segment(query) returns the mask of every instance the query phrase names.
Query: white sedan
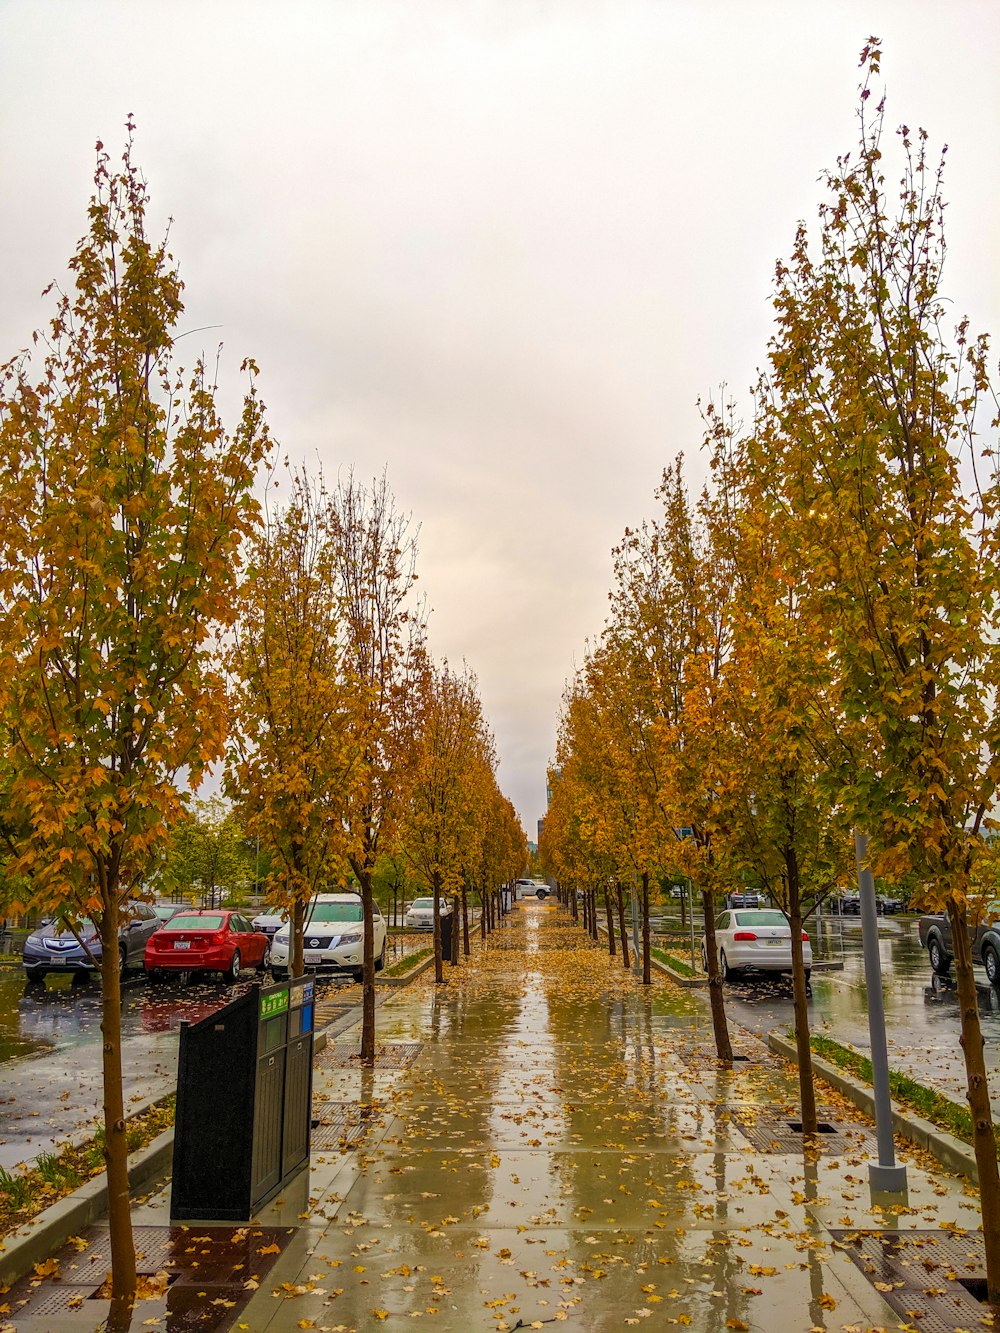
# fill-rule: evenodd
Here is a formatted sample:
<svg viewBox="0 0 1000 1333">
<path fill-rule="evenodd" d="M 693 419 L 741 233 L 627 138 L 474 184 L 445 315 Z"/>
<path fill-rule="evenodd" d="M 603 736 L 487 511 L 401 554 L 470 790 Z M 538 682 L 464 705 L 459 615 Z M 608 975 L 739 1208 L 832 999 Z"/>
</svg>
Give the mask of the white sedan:
<svg viewBox="0 0 1000 1333">
<path fill-rule="evenodd" d="M 433 897 L 423 897 L 413 900 L 404 917 L 404 926 L 413 929 L 433 931 Z M 440 901 L 440 916 L 446 916 L 450 910 L 450 902 L 442 897 Z"/>
<path fill-rule="evenodd" d="M 716 944 L 722 976 L 726 980 L 743 971 L 792 972 L 791 933 L 783 912 L 775 909 L 732 909 L 722 913 L 716 921 Z M 812 963 L 812 954 L 808 934 L 802 931 L 805 977 L 809 979 Z M 703 967 L 707 971 L 706 945 L 703 937 L 701 949 Z"/>
<path fill-rule="evenodd" d="M 314 901 L 303 932 L 304 969 L 351 973 L 355 981 L 361 981 L 363 976 L 363 914 L 361 899 L 355 894 L 319 894 Z M 291 949 L 290 928 L 285 924 L 273 937 L 271 952 L 271 970 L 275 981 L 284 981 L 289 975 Z M 387 947 L 386 923 L 376 903 L 373 907 L 373 944 L 376 971 L 385 967 Z"/>
</svg>

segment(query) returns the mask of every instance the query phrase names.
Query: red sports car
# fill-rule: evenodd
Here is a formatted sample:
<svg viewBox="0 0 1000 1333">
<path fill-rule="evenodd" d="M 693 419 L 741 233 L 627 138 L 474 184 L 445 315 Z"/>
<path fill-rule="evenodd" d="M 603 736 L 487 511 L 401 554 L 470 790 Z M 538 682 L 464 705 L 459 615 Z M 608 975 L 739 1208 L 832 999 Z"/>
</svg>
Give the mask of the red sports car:
<svg viewBox="0 0 1000 1333">
<path fill-rule="evenodd" d="M 145 967 L 150 980 L 157 980 L 166 972 L 218 971 L 235 984 L 244 967 L 252 967 L 261 973 L 268 967 L 270 959 L 270 942 L 267 936 L 254 930 L 251 922 L 235 911 L 221 910 L 181 910 L 148 939 L 145 954 Z"/>
</svg>

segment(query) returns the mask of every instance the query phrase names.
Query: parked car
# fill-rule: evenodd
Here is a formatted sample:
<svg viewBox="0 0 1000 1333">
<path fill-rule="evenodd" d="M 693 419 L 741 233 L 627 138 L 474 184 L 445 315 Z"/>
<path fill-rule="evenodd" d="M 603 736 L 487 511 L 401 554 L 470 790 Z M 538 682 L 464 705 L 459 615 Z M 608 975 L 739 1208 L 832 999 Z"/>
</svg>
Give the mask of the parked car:
<svg viewBox="0 0 1000 1333">
<path fill-rule="evenodd" d="M 758 892 L 737 892 L 728 895 L 727 904 L 731 909 L 756 909 L 763 907 L 763 898 Z"/>
<path fill-rule="evenodd" d="M 1000 907 L 1000 900 L 988 904 L 982 923 L 975 927 L 970 926 L 969 931 L 973 963 L 982 963 L 992 985 L 1000 987 Z M 948 975 L 954 958 L 954 944 L 951 923 L 946 913 L 922 916 L 918 920 L 918 934 L 921 947 L 926 948 L 932 970 L 940 976 Z"/>
<path fill-rule="evenodd" d="M 725 980 L 729 980 L 734 974 L 745 971 L 790 972 L 792 968 L 791 932 L 783 913 L 776 909 L 736 909 L 723 912 L 716 921 L 716 946 L 718 950 L 720 969 Z M 811 946 L 807 932 L 802 931 L 805 978 L 810 978 L 812 963 Z M 703 968 L 707 971 L 706 943 L 703 936 L 701 947 Z"/>
<path fill-rule="evenodd" d="M 349 972 L 357 982 L 363 979 L 363 916 L 361 898 L 355 894 L 317 895 L 306 923 L 303 941 L 304 951 L 304 968 L 311 970 L 329 970 L 335 972 Z M 288 977 L 291 950 L 290 929 L 286 923 L 273 937 L 271 952 L 272 974 L 277 981 Z M 384 918 L 376 903 L 373 907 L 374 954 L 376 971 L 384 967 L 386 959 L 387 933 Z"/>
<path fill-rule="evenodd" d="M 894 895 L 888 894 L 881 894 L 876 896 L 876 907 L 877 913 L 883 915 L 899 913 L 904 910 L 905 905 L 902 899 Z"/>
<path fill-rule="evenodd" d="M 178 912 L 191 905 L 188 903 L 160 902 L 153 904 L 153 909 L 158 919 L 161 923 L 165 922 Z"/>
<path fill-rule="evenodd" d="M 102 954 L 101 938 L 94 923 L 88 919 L 81 919 L 75 935 L 65 924 L 56 919 L 45 922 L 25 940 L 22 953 L 22 964 L 28 981 L 42 981 L 49 972 L 68 972 L 86 976 L 100 969 Z M 122 976 L 130 969 L 141 969 L 148 940 L 161 924 L 152 906 L 142 902 L 131 902 L 122 909 L 122 923 L 118 929 L 119 953 L 119 972 Z"/>
<path fill-rule="evenodd" d="M 404 918 L 404 926 L 413 929 L 433 931 L 433 897 L 422 897 L 413 900 L 406 912 Z M 451 900 L 440 899 L 439 911 L 441 916 L 449 914 L 451 910 Z"/>
<path fill-rule="evenodd" d="M 262 912 L 253 917 L 252 921 L 253 929 L 264 934 L 270 939 L 289 921 L 286 913 L 274 912 Z"/>
<path fill-rule="evenodd" d="M 145 949 L 145 965 L 151 981 L 157 981 L 168 972 L 218 972 L 235 984 L 244 967 L 253 967 L 259 972 L 265 971 L 269 964 L 270 944 L 266 936 L 254 930 L 250 921 L 237 912 L 224 909 L 187 909 L 176 914 L 151 936 Z"/>
</svg>

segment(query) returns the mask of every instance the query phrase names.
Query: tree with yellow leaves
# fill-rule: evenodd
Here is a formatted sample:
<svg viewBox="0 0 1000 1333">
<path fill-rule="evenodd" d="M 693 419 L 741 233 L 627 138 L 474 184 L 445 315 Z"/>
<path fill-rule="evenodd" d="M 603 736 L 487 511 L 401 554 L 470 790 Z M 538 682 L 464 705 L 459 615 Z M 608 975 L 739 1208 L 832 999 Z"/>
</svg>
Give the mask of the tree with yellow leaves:
<svg viewBox="0 0 1000 1333">
<path fill-rule="evenodd" d="M 494 762 L 493 742 L 483 718 L 474 675 L 467 667 L 458 673 L 446 663 L 438 668 L 428 661 L 417 694 L 413 759 L 406 810 L 402 825 L 402 845 L 416 871 L 432 891 L 434 906 L 435 981 L 443 982 L 441 923 L 442 896 L 460 889 L 466 867 L 474 857 L 481 811 L 475 797 L 475 788 L 482 783 L 484 770 L 492 774 Z M 454 950 L 457 921 L 452 920 Z"/>
<path fill-rule="evenodd" d="M 895 199 L 886 185 L 885 101 L 872 114 L 869 101 L 882 56 L 876 37 L 863 49 L 859 149 L 829 173 L 817 248 L 801 223 L 790 259 L 777 265 L 774 300 L 776 319 L 755 433 L 759 473 L 774 511 L 786 522 L 805 613 L 830 634 L 831 657 L 829 778 L 832 798 L 869 837 L 872 868 L 882 875 L 913 873 L 924 883 L 926 902 L 946 911 L 952 925 L 964 1055 L 979 1181 L 990 1301 L 1000 1311 L 1000 1177 L 969 944 L 978 864 L 984 855 L 1000 767 L 1000 641 L 995 620 L 1000 597 L 1000 453 L 995 432 L 984 439 L 986 404 L 996 406 L 988 370 L 988 343 L 960 322 L 950 338 L 945 332 L 943 159 L 930 162 L 925 131 L 898 130 L 899 184 Z"/>
<path fill-rule="evenodd" d="M 146 233 L 147 188 L 133 160 L 131 121 L 121 168 L 115 168 L 99 142 L 89 228 L 70 263 L 74 292 L 59 293 L 48 333 L 34 336 L 43 358 L 39 377 L 27 352 L 3 366 L 0 404 L 0 703 L 7 741 L 3 758 L 11 875 L 19 876 L 31 906 L 55 914 L 79 932 L 89 920 L 101 943 L 104 1116 L 112 1270 L 111 1328 L 127 1328 L 136 1291 L 122 1085 L 119 926 L 127 920 L 127 904 L 183 807 L 177 777 L 181 769 L 192 786 L 223 753 L 226 717 L 223 681 L 213 656 L 215 636 L 232 618 L 244 542 L 259 521 L 252 483 L 268 443 L 261 404 L 251 384 L 237 429 L 227 434 L 215 410 L 215 382 L 200 361 L 189 376 L 173 364 L 173 333 L 182 310 L 182 284 L 165 242 L 152 243 Z"/>
<path fill-rule="evenodd" d="M 348 849 L 344 813 L 354 785 L 359 783 L 364 741 L 364 688 L 351 671 L 336 550 L 337 527 L 325 489 L 303 472 L 292 474 L 289 500 L 270 514 L 249 545 L 250 568 L 238 601 L 239 616 L 229 653 L 232 731 L 227 787 L 243 814 L 246 833 L 268 853 L 267 902 L 287 913 L 290 924 L 290 970 L 293 977 L 304 974 L 303 931 L 316 893 L 341 883 Z"/>
<path fill-rule="evenodd" d="M 398 511 L 384 476 L 367 489 L 349 474 L 332 493 L 331 519 L 334 527 L 337 579 L 345 625 L 344 671 L 352 677 L 357 691 L 355 717 L 362 744 L 357 779 L 345 791 L 343 815 L 347 860 L 359 884 L 363 914 L 364 940 L 361 1057 L 370 1064 L 375 1054 L 374 879 L 382 852 L 393 849 L 406 802 L 414 749 L 413 721 L 417 688 L 425 666 L 424 623 L 421 607 L 414 601 L 416 542 L 408 517 Z"/>
</svg>

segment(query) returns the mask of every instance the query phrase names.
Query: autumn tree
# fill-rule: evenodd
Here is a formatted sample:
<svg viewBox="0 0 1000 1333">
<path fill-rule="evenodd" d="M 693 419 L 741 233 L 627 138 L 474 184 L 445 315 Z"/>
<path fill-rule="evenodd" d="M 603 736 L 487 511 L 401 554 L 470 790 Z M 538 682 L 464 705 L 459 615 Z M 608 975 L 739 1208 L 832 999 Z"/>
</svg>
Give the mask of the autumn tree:
<svg viewBox="0 0 1000 1333">
<path fill-rule="evenodd" d="M 23 878 L 29 904 L 76 924 L 90 918 L 101 937 L 104 1120 L 112 1262 L 111 1327 L 127 1327 L 137 1286 L 130 1220 L 121 1062 L 119 925 L 127 918 L 127 903 L 183 807 L 177 774 L 194 786 L 223 751 L 226 700 L 213 652 L 214 636 L 232 617 L 243 543 L 258 519 L 251 484 L 267 444 L 262 407 L 251 383 L 236 430 L 227 434 L 216 411 L 214 378 L 200 361 L 188 375 L 173 362 L 174 331 L 182 310 L 182 284 L 165 242 L 147 237 L 147 188 L 134 160 L 131 121 L 121 168 L 114 168 L 99 142 L 88 230 L 69 263 L 74 288 L 55 292 L 55 314 L 29 350 L 3 366 L 0 396 L 0 702 L 4 721 L 10 871 Z"/>
<path fill-rule="evenodd" d="M 876 874 L 915 873 L 924 884 L 924 901 L 947 912 L 953 929 L 962 1036 L 980 1191 L 990 1301 L 1000 1309 L 1000 1179 L 969 944 L 977 866 L 984 855 L 1000 765 L 1000 638 L 997 634 L 1000 475 L 997 434 L 986 437 L 983 401 L 996 405 L 989 380 L 987 339 L 972 336 L 965 320 L 949 335 L 941 280 L 945 261 L 943 162 L 929 159 L 927 135 L 902 126 L 897 133 L 898 187 L 886 186 L 885 98 L 871 112 L 869 98 L 880 64 L 879 42 L 872 37 L 863 51 L 858 150 L 828 172 L 817 245 L 801 223 L 790 258 L 777 266 L 774 299 L 776 315 L 758 430 L 759 472 L 771 480 L 770 499 L 794 533 L 798 581 L 814 621 L 830 628 L 833 672 L 831 715 L 837 726 L 828 764 L 833 798 L 870 837 L 872 866 Z"/>
<path fill-rule="evenodd" d="M 493 743 L 484 721 L 474 675 L 467 667 L 458 672 L 446 663 L 439 667 L 428 662 L 416 697 L 417 706 L 412 769 L 402 830 L 402 844 L 417 873 L 432 890 L 434 906 L 435 981 L 443 982 L 441 926 L 440 920 L 442 895 L 461 890 L 466 867 L 475 855 L 478 820 L 482 818 L 475 791 L 482 782 L 483 770 L 493 771 Z M 453 950 L 456 946 L 457 919 L 452 918 Z"/>
<path fill-rule="evenodd" d="M 830 647 L 827 626 L 812 619 L 796 585 L 787 524 L 764 502 L 753 460 L 754 444 L 734 423 L 731 405 L 705 409 L 712 454 L 713 493 L 702 501 L 712 549 L 724 559 L 732 578 L 731 619 L 733 641 L 722 670 L 720 726 L 717 750 L 718 844 L 733 879 L 753 883 L 787 917 L 791 938 L 793 998 L 803 1133 L 818 1132 L 808 1013 L 808 975 L 803 960 L 803 928 L 821 903 L 850 872 L 849 843 L 823 780 L 823 759 L 830 732 L 828 716 Z"/>
<path fill-rule="evenodd" d="M 233 727 L 226 786 L 242 813 L 247 836 L 258 840 L 268 855 L 267 900 L 287 912 L 291 924 L 289 965 L 293 976 L 303 975 L 303 931 L 315 894 L 340 882 L 349 845 L 344 816 L 355 784 L 359 783 L 364 741 L 365 687 L 355 676 L 339 575 L 339 527 L 323 484 L 301 471 L 292 475 L 288 500 L 269 513 L 249 545 L 250 566 L 238 602 L 239 615 L 228 656 Z"/>
<path fill-rule="evenodd" d="M 357 728 L 362 740 L 357 782 L 351 784 L 342 810 L 348 862 L 359 884 L 364 918 L 364 950 L 361 1057 L 371 1063 L 375 1054 L 374 878 L 381 854 L 395 849 L 400 818 L 405 807 L 413 745 L 414 694 L 425 658 L 423 613 L 414 596 L 416 540 L 409 518 L 398 511 L 384 476 L 366 489 L 351 474 L 340 482 L 332 495 L 337 575 L 345 622 L 345 669 L 351 673 L 357 690 Z"/>
</svg>

